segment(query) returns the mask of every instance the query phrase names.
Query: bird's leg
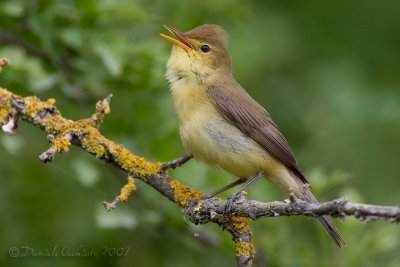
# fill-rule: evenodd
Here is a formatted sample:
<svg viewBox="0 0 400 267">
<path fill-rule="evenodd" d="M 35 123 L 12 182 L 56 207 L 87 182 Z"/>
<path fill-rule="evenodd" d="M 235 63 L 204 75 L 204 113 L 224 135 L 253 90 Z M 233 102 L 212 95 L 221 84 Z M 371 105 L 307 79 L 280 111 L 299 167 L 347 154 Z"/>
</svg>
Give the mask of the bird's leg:
<svg viewBox="0 0 400 267">
<path fill-rule="evenodd" d="M 211 198 L 234 187 L 243 183 L 247 181 L 243 179 L 239 179 L 217 190 L 202 197 L 198 200 L 206 200 Z"/>
<path fill-rule="evenodd" d="M 160 172 L 163 173 L 167 170 L 170 169 L 174 169 L 181 166 L 194 157 L 190 154 L 187 154 L 177 159 L 167 162 L 163 163 L 160 169 Z"/>
<path fill-rule="evenodd" d="M 200 201 L 206 200 L 211 198 L 219 194 L 236 186 L 245 182 L 245 180 L 241 179 L 239 179 L 215 191 L 200 198 L 191 200 L 188 200 L 184 210 L 184 213 L 183 217 L 185 222 L 186 222 L 186 219 L 189 213 L 193 208 Z"/>
<path fill-rule="evenodd" d="M 239 189 L 235 192 L 228 198 L 226 203 L 224 212 L 226 216 L 227 216 L 230 218 L 232 214 L 232 206 L 233 204 L 244 190 L 252 184 L 257 181 L 261 178 L 263 177 L 263 173 L 258 173 L 256 176 L 246 181 L 246 183 Z"/>
</svg>

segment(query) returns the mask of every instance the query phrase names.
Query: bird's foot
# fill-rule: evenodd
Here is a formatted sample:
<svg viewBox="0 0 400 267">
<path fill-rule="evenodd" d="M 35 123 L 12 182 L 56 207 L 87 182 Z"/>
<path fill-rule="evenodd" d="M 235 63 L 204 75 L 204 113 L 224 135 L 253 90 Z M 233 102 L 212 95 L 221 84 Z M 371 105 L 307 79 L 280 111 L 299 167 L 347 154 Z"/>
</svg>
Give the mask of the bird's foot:
<svg viewBox="0 0 400 267">
<path fill-rule="evenodd" d="M 202 204 L 200 203 L 208 198 L 206 197 L 202 197 L 200 198 L 188 200 L 187 201 L 186 205 L 184 209 L 183 219 L 186 225 L 187 224 L 187 218 L 191 216 L 192 211 L 199 205 Z"/>
<path fill-rule="evenodd" d="M 196 206 L 198 202 L 197 203 L 197 199 L 193 199 L 195 200 L 187 200 L 186 206 L 185 206 L 184 210 L 183 219 L 185 224 L 188 225 L 187 220 L 188 216 L 189 217 L 191 212 L 193 208 L 194 207 Z"/>
<path fill-rule="evenodd" d="M 237 195 L 236 193 L 232 195 L 227 199 L 224 210 L 224 215 L 229 218 L 231 218 L 233 214 L 233 212 L 232 207 L 239 198 L 241 196 L 241 192 L 240 191 Z"/>
</svg>

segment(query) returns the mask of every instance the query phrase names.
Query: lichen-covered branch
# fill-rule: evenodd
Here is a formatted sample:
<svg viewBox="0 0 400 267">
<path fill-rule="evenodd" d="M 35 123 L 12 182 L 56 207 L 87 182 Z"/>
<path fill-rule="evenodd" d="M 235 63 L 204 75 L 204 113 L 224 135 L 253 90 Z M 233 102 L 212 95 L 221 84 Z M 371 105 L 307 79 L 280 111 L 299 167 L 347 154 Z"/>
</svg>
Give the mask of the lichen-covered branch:
<svg viewBox="0 0 400 267">
<path fill-rule="evenodd" d="M 96 112 L 90 118 L 74 121 L 64 118 L 56 108 L 54 99 L 41 101 L 35 96 L 23 97 L 14 94 L 7 90 L 0 87 L 0 124 L 4 132 L 15 135 L 18 121 L 24 120 L 42 129 L 47 133 L 50 144 L 50 148 L 40 155 L 39 159 L 44 162 L 51 162 L 58 153 L 67 152 L 71 144 L 77 145 L 91 154 L 100 159 L 116 166 L 127 173 L 128 183 L 122 188 L 121 193 L 112 203 L 103 203 L 107 210 L 111 210 L 121 201 L 126 201 L 129 194 L 136 189 L 133 178 L 142 180 L 153 187 L 170 200 L 182 207 L 186 205 L 187 201 L 201 197 L 203 194 L 188 187 L 169 177 L 165 172 L 169 168 L 173 168 L 190 159 L 189 155 L 180 161 L 164 165 L 158 162 L 150 162 L 141 157 L 129 152 L 126 148 L 107 139 L 99 132 L 98 128 L 105 114 L 110 112 L 109 106 L 110 96 L 103 100 L 98 102 L 96 106 Z M 221 217 L 210 218 L 209 222 L 214 222 L 230 233 L 234 239 L 236 257 L 238 266 L 251 266 L 254 253 L 254 249 L 251 230 L 247 219 L 238 217 L 228 218 Z M 7 64 L 7 61 L 0 61 L 0 68 Z"/>
<path fill-rule="evenodd" d="M 376 220 L 386 220 L 393 223 L 400 223 L 400 206 L 384 206 L 355 203 L 351 203 L 345 198 L 341 198 L 321 203 L 312 203 L 296 198 L 294 194 L 287 201 L 261 202 L 250 200 L 251 201 L 244 200 L 236 202 L 232 208 L 233 213 L 237 216 L 257 219 L 266 217 L 295 216 L 303 215 L 304 216 L 319 217 L 323 215 L 330 215 L 333 217 L 345 218 L 347 216 L 353 216 L 360 221 L 369 222 Z M 219 216 L 223 216 L 224 212 L 225 202 L 217 199 L 209 199 L 194 208 L 195 212 L 192 213 L 191 220 L 195 223 L 205 223 L 213 217 Z"/>
<path fill-rule="evenodd" d="M 47 133 L 51 147 L 39 156 L 40 160 L 44 162 L 52 161 L 58 153 L 67 152 L 71 144 L 77 145 L 91 154 L 100 159 L 116 166 L 127 173 L 128 181 L 114 201 L 110 203 L 104 203 L 107 210 L 113 209 L 119 202 L 127 200 L 129 194 L 135 190 L 134 179 L 139 179 L 145 182 L 157 190 L 171 201 L 184 208 L 188 201 L 200 198 L 203 194 L 171 178 L 165 173 L 167 169 L 179 166 L 191 158 L 190 154 L 178 160 L 167 163 L 151 162 L 130 152 L 126 148 L 107 139 L 100 133 L 98 129 L 105 115 L 110 112 L 109 104 L 111 96 L 98 102 L 96 106 L 96 111 L 90 118 L 74 121 L 64 118 L 55 106 L 55 100 L 40 101 L 36 96 L 23 97 L 16 95 L 5 89 L 0 88 L 0 125 L 3 131 L 10 134 L 15 134 L 19 120 L 24 120 L 42 129 Z M 247 218 L 255 219 L 265 217 L 271 217 L 301 215 L 317 217 L 323 215 L 331 215 L 337 217 L 353 216 L 362 221 L 370 221 L 378 219 L 385 219 L 396 223 L 400 223 L 400 207 L 381 206 L 351 203 L 343 198 L 319 204 L 311 204 L 296 198 L 292 193 L 288 201 L 266 203 L 246 200 L 244 196 L 231 207 L 235 216 L 228 218 L 224 215 L 224 207 L 226 202 L 216 198 L 197 202 L 188 214 L 191 221 L 196 224 L 202 224 L 210 222 L 216 223 L 231 234 L 234 241 L 237 266 L 251 266 L 254 253 L 253 237 Z M 6 65 L 8 61 L 0 60 L 0 69 Z"/>
</svg>

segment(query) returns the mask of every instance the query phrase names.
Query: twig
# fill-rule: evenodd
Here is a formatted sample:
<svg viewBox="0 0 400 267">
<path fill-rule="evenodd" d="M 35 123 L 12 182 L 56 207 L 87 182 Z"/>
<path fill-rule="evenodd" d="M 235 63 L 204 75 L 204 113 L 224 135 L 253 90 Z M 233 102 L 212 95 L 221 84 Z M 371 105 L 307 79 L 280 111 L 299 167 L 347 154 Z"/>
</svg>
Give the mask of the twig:
<svg viewBox="0 0 400 267">
<path fill-rule="evenodd" d="M 167 162 L 163 163 L 160 169 L 160 172 L 164 172 L 169 169 L 174 169 L 181 166 L 194 157 L 190 154 L 187 154 L 177 159 Z"/>
</svg>

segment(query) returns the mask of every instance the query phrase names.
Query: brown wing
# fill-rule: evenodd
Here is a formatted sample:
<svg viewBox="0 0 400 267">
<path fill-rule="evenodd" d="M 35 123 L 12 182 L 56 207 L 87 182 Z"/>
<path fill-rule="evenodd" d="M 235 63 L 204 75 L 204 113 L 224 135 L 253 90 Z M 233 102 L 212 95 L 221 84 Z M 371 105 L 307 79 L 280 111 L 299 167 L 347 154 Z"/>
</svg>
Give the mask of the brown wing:
<svg viewBox="0 0 400 267">
<path fill-rule="evenodd" d="M 254 140 L 273 156 L 280 161 L 305 183 L 308 183 L 303 174 L 299 171 L 295 157 L 289 147 L 287 142 L 265 109 L 258 104 L 248 93 L 239 86 L 228 90 L 222 90 L 215 86 L 210 86 L 208 89 L 208 94 L 210 98 L 215 105 L 218 111 L 229 121 L 243 132 Z"/>
</svg>

